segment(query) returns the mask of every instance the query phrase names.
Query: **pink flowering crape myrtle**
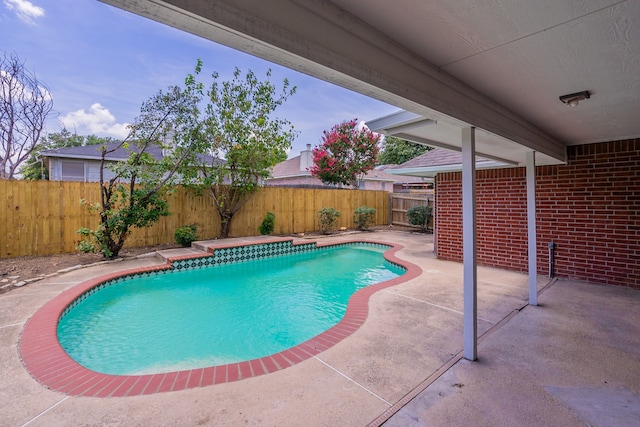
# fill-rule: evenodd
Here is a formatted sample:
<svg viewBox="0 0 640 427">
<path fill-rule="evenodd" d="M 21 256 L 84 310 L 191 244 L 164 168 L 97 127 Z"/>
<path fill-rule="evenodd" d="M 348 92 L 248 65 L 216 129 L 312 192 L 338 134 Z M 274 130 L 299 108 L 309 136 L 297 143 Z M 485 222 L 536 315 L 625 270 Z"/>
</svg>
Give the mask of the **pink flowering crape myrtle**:
<svg viewBox="0 0 640 427">
<path fill-rule="evenodd" d="M 357 118 L 336 125 L 329 131 L 324 131 L 321 145 L 313 149 L 313 165 L 309 169 L 312 175 L 321 179 L 324 183 L 333 184 L 342 184 L 355 189 L 359 188 L 359 182 L 366 173 L 375 167 L 379 150 L 378 143 L 381 136 L 372 132 L 365 126 L 358 126 Z"/>
</svg>

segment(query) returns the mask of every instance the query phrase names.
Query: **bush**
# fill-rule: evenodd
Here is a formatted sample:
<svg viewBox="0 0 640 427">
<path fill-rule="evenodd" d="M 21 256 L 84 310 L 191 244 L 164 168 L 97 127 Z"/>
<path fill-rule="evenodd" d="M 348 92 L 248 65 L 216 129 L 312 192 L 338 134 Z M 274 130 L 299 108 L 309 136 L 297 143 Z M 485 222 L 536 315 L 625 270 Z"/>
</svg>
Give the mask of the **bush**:
<svg viewBox="0 0 640 427">
<path fill-rule="evenodd" d="M 272 233 L 273 233 L 275 226 L 275 215 L 271 212 L 267 212 L 264 217 L 262 222 L 259 228 L 261 235 L 268 235 Z"/>
<path fill-rule="evenodd" d="M 407 209 L 407 216 L 409 224 L 420 227 L 422 231 L 426 231 L 430 219 L 432 214 L 432 208 L 429 206 L 415 206 Z"/>
<path fill-rule="evenodd" d="M 368 230 L 370 226 L 374 224 L 375 220 L 376 209 L 371 207 L 366 206 L 362 206 L 355 209 L 353 217 L 353 220 L 358 230 Z"/>
<path fill-rule="evenodd" d="M 337 219 L 341 215 L 339 211 L 334 208 L 329 207 L 325 207 L 318 211 L 318 215 L 320 230 L 323 234 L 329 234 L 337 228 Z"/>
<path fill-rule="evenodd" d="M 174 236 L 176 243 L 186 247 L 190 246 L 192 242 L 198 239 L 197 233 L 197 229 L 196 224 L 189 224 L 191 225 L 186 225 L 178 227 L 175 232 Z"/>
<path fill-rule="evenodd" d="M 96 230 L 91 230 L 84 227 L 76 231 L 81 235 L 82 235 L 84 240 L 82 240 L 76 245 L 76 249 L 84 253 L 102 253 L 105 258 L 112 258 L 113 254 L 107 245 L 103 243 L 105 239 L 103 234 L 100 229 Z"/>
</svg>

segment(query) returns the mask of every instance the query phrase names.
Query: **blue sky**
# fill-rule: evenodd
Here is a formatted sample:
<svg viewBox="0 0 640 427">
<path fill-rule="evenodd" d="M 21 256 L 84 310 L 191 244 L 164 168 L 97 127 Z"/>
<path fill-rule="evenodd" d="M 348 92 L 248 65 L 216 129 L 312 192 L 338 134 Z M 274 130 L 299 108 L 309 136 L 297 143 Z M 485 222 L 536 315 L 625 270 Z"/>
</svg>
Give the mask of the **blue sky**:
<svg viewBox="0 0 640 427">
<path fill-rule="evenodd" d="M 212 71 L 218 71 L 221 80 L 231 79 L 235 66 L 246 72 L 250 68 L 261 80 L 268 69 L 272 70 L 272 80 L 279 89 L 285 76 L 298 90 L 276 114 L 291 121 L 299 134 L 289 156 L 296 156 L 306 144 L 319 145 L 323 131 L 342 121 L 352 119 L 369 120 L 398 111 L 395 107 L 187 33 L 93 0 L 2 0 L 0 7 L 0 51 L 17 54 L 49 89 L 53 98 L 56 117 L 49 121 L 47 132 L 58 132 L 64 127 L 81 135 L 124 137 L 127 133 L 126 124 L 132 122 L 138 114 L 142 102 L 167 86 L 182 84 L 186 75 L 192 72 L 198 58 L 204 61 L 202 80 L 208 85 Z"/>
</svg>

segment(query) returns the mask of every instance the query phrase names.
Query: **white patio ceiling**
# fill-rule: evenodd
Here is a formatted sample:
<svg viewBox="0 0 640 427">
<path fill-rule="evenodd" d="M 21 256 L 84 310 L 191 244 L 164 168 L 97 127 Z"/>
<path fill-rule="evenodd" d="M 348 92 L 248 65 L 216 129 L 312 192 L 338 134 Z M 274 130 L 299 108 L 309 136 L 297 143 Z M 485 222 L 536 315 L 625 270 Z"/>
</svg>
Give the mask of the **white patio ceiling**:
<svg viewBox="0 0 640 427">
<path fill-rule="evenodd" d="M 548 0 L 503 2 L 496 0 L 367 0 L 299 1 L 293 0 L 102 0 L 116 6 L 340 85 L 384 101 L 438 123 L 404 132 L 406 136 L 460 148 L 460 128 L 476 126 L 477 154 L 524 164 L 526 151 L 536 150 L 536 164 L 558 163 L 566 160 L 566 146 L 640 136 L 640 5 L 637 0 Z M 591 91 L 592 97 L 573 108 L 560 103 L 558 96 L 583 90 Z"/>
</svg>

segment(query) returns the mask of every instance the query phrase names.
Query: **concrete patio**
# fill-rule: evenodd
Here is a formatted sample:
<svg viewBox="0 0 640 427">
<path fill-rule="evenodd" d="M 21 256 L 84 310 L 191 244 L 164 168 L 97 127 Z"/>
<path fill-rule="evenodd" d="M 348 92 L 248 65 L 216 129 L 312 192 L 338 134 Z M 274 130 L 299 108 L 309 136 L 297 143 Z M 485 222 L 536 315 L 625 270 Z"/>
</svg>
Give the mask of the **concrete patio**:
<svg viewBox="0 0 640 427">
<path fill-rule="evenodd" d="M 23 367 L 17 347 L 24 324 L 44 303 L 65 290 L 92 277 L 114 271 L 163 263 L 162 257 L 149 257 L 77 270 L 54 276 L 0 296 L 0 426 L 128 425 L 189 425 L 344 426 L 381 425 L 397 426 L 484 425 L 640 426 L 640 291 L 562 280 L 551 282 L 542 276 L 537 280 L 541 292 L 538 306 L 528 306 L 527 275 L 482 267 L 478 271 L 478 326 L 481 337 L 478 362 L 462 360 L 462 265 L 435 259 L 430 235 L 389 231 L 322 238 L 323 243 L 360 239 L 395 243 L 405 246 L 396 256 L 421 267 L 423 273 L 417 278 L 379 292 L 370 299 L 368 319 L 359 330 L 331 348 L 299 364 L 277 372 L 232 383 L 145 396 L 118 398 L 71 397 L 42 387 Z"/>
</svg>

